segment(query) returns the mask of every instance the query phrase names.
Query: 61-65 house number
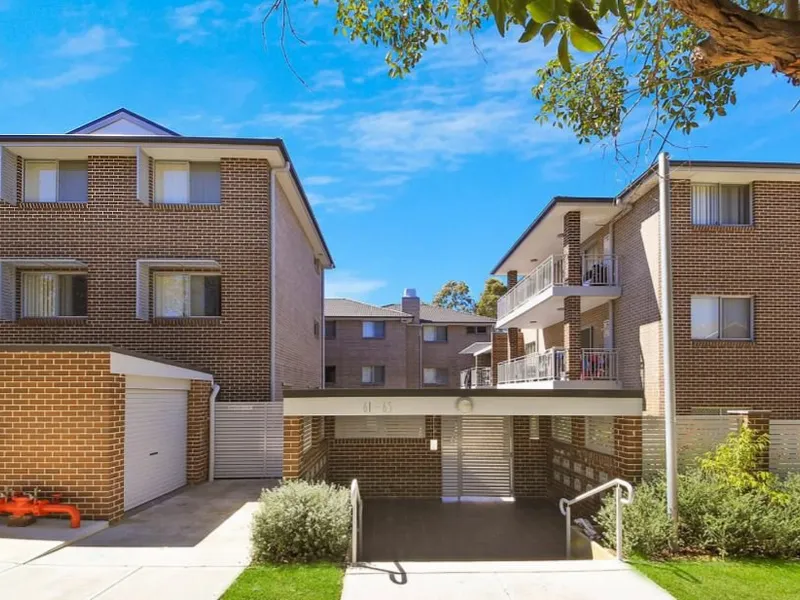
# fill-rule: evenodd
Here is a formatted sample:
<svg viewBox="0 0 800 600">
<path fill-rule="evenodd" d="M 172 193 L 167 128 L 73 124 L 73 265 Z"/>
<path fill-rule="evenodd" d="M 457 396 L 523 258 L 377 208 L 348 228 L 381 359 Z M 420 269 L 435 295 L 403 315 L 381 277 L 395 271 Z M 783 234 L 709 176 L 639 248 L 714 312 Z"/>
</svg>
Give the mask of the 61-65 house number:
<svg viewBox="0 0 800 600">
<path fill-rule="evenodd" d="M 362 408 L 364 413 L 371 413 L 375 412 L 390 413 L 392 412 L 392 402 L 390 401 L 379 402 L 365 401 Z"/>
</svg>

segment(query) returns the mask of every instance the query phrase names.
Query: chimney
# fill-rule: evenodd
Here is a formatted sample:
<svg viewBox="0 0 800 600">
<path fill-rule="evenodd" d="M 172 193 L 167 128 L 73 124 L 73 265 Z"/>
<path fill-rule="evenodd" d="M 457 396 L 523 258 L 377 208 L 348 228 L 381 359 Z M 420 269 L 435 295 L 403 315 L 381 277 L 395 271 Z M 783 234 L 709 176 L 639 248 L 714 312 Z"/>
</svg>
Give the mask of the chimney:
<svg viewBox="0 0 800 600">
<path fill-rule="evenodd" d="M 420 323 L 420 300 L 418 297 L 414 288 L 405 288 L 402 300 L 402 311 L 412 315 L 414 323 Z"/>
</svg>

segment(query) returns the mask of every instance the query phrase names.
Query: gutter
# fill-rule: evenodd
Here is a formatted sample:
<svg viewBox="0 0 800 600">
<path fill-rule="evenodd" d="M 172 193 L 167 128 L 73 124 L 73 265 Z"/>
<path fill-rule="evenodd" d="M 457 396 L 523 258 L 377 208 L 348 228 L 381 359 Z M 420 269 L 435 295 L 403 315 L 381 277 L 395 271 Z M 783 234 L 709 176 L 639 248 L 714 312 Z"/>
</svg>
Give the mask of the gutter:
<svg viewBox="0 0 800 600">
<path fill-rule="evenodd" d="M 214 383 L 212 378 L 212 390 L 209 399 L 209 454 L 208 477 L 208 482 L 214 482 L 215 449 L 215 402 L 220 390 L 220 386 L 218 384 Z"/>
<path fill-rule="evenodd" d="M 276 237 L 277 193 L 277 173 L 291 173 L 291 165 L 288 161 L 283 167 L 271 169 L 270 176 L 270 401 L 276 401 L 277 392 L 276 385 L 276 362 L 277 350 L 276 311 L 276 250 L 277 246 Z"/>
</svg>

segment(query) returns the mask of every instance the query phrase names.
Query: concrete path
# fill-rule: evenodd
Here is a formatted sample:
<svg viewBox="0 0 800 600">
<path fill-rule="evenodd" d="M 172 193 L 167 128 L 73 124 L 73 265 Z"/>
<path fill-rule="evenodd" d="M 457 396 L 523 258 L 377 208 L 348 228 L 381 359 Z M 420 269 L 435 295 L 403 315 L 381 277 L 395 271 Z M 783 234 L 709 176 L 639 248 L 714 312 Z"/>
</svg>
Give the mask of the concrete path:
<svg viewBox="0 0 800 600">
<path fill-rule="evenodd" d="M 538 561 L 530 562 L 376 563 L 348 569 L 345 576 L 342 600 L 474 600 L 647 600 L 670 600 L 672 596 L 627 565 L 616 561 Z"/>
<path fill-rule="evenodd" d="M 217 600 L 249 562 L 249 526 L 261 490 L 275 482 L 268 481 L 220 481 L 188 488 L 183 492 L 140 512 L 97 534 L 20 565 L 0 566 L 0 589 L 9 591 L 13 597 L 35 598 L 39 600 L 126 600 L 169 596 L 170 600 Z"/>
</svg>

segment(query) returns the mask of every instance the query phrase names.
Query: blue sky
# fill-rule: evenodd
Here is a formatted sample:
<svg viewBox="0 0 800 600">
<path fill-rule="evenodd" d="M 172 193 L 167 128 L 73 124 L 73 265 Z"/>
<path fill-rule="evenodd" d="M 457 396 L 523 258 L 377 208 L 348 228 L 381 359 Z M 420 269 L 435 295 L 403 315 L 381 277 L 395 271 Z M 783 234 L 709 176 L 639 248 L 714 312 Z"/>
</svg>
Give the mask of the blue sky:
<svg viewBox="0 0 800 600">
<path fill-rule="evenodd" d="M 331 6 L 316 8 L 298 0 L 293 5 L 294 24 L 308 45 L 289 44 L 290 57 L 305 86 L 285 66 L 274 29 L 262 40 L 259 5 L 208 0 L 196 2 L 129 2 L 114 0 L 96 3 L 0 0 L 0 131 L 8 133 L 63 132 L 123 105 L 186 135 L 283 137 L 306 187 L 338 267 L 328 277 L 329 295 L 349 296 L 377 303 L 396 302 L 405 287 L 415 287 L 427 301 L 447 279 L 466 280 L 477 297 L 489 271 L 552 195 L 603 195 L 616 193 L 653 158 L 643 156 L 636 168 L 622 165 L 606 147 L 578 145 L 568 133 L 533 123 L 537 108 L 529 93 L 537 68 L 548 55 L 537 45 L 500 40 L 492 27 L 478 37 L 483 59 L 464 38 L 430 52 L 413 76 L 399 82 L 388 79 L 381 49 L 354 44 L 333 35 Z M 800 161 L 800 109 L 791 113 L 799 92 L 765 71 L 748 76 L 738 87 L 739 101 L 726 118 L 703 126 L 688 140 L 676 140 L 683 148 L 671 150 L 675 158 Z"/>
</svg>

